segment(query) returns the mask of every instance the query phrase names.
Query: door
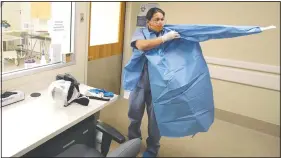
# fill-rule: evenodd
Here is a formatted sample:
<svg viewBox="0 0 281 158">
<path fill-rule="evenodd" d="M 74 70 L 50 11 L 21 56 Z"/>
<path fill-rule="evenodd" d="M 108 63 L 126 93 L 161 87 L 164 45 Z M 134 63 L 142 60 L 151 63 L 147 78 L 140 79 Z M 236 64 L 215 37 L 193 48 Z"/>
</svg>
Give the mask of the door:
<svg viewBox="0 0 281 158">
<path fill-rule="evenodd" d="M 118 94 L 120 93 L 121 80 L 122 58 L 124 33 L 125 11 L 125 2 L 91 2 L 90 5 L 89 30 L 89 34 L 88 38 L 89 42 L 88 49 L 88 73 L 87 84 L 94 87 L 98 88 L 102 88 L 115 93 Z"/>
</svg>

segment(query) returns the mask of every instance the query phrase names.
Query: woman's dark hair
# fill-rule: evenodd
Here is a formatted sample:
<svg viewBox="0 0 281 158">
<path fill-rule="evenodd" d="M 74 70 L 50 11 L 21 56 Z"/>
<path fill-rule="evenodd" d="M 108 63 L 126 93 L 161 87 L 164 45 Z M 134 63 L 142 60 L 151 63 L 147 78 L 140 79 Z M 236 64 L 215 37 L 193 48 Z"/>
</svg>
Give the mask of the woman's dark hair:
<svg viewBox="0 0 281 158">
<path fill-rule="evenodd" d="M 146 19 L 149 20 L 151 20 L 154 14 L 159 12 L 163 14 L 163 16 L 165 16 L 165 12 L 159 8 L 153 8 L 149 9 L 149 10 L 146 15 Z"/>
</svg>

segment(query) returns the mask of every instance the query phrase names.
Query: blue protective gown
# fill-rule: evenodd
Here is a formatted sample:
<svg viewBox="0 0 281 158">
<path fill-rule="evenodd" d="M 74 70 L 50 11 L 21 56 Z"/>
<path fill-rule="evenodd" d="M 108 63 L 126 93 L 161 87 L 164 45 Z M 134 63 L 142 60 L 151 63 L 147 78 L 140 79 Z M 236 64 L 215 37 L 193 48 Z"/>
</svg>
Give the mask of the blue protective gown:
<svg viewBox="0 0 281 158">
<path fill-rule="evenodd" d="M 165 25 L 164 30 L 164 34 L 172 30 L 174 30 L 180 34 L 181 38 L 172 40 L 162 44 L 159 46 L 144 53 L 134 48 L 132 57 L 124 68 L 123 79 L 123 85 L 125 90 L 134 91 L 142 73 L 143 67 L 147 59 L 148 68 L 152 99 L 155 116 L 161 136 L 174 137 L 180 137 L 194 135 L 199 132 L 207 132 L 214 120 L 214 106 L 212 86 L 208 68 L 203 56 L 199 42 L 215 39 L 230 38 L 260 33 L 261 29 L 257 26 L 238 26 L 216 25 Z M 139 28 L 138 32 L 142 32 L 146 39 L 152 39 L 156 36 L 150 33 L 147 28 Z"/>
</svg>

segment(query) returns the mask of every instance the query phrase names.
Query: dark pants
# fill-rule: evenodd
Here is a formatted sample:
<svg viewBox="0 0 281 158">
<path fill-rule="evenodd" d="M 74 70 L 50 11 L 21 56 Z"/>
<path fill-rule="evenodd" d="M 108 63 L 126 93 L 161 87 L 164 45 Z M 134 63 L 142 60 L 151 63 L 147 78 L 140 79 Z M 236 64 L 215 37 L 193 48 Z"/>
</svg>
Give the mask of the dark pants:
<svg viewBox="0 0 281 158">
<path fill-rule="evenodd" d="M 147 147 L 146 151 L 149 155 L 153 156 L 157 156 L 160 146 L 160 138 L 161 138 L 160 134 L 155 117 L 152 103 L 152 99 L 149 81 L 148 72 L 146 65 L 142 74 L 142 75 L 138 84 L 136 88 L 130 93 L 129 102 L 129 110 L 128 115 L 130 120 L 130 124 L 128 130 L 128 135 L 129 139 L 137 138 L 141 138 L 141 133 L 140 128 L 145 108 L 145 104 L 146 106 L 148 118 L 148 138 L 146 139 Z"/>
</svg>

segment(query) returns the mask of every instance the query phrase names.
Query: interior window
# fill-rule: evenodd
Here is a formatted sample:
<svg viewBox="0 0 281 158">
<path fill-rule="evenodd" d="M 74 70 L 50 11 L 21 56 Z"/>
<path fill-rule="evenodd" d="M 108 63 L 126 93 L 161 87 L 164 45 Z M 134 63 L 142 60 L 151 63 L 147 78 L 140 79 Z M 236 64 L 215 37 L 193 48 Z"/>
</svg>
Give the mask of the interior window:
<svg viewBox="0 0 281 158">
<path fill-rule="evenodd" d="M 72 31 L 73 27 L 73 20 L 72 13 L 74 9 L 72 5 L 73 2 L 2 2 L 1 7 L 2 20 L 1 25 L 2 33 L 1 50 L 2 74 L 6 74 L 8 73 L 41 67 L 54 64 L 71 62 L 73 59 L 72 41 L 71 40 L 73 35 Z"/>
</svg>

